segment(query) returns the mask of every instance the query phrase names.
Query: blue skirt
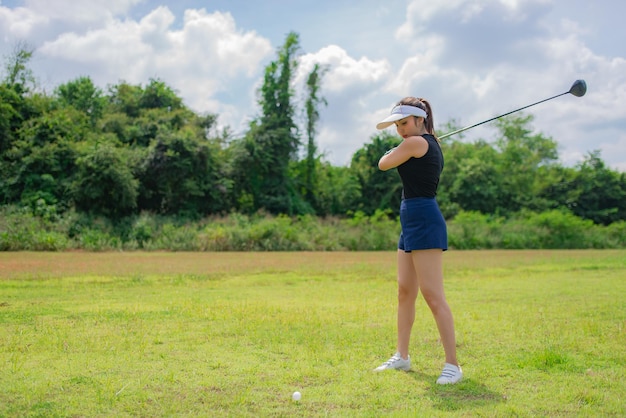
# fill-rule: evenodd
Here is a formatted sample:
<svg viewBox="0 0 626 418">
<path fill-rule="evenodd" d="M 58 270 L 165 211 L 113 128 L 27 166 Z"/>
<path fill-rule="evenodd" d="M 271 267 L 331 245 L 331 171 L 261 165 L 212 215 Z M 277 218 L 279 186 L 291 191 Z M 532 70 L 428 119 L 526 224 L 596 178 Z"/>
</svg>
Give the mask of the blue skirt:
<svg viewBox="0 0 626 418">
<path fill-rule="evenodd" d="M 402 199 L 400 207 L 400 220 L 402 229 L 398 244 L 398 249 L 408 252 L 413 250 L 434 249 L 439 248 L 445 251 L 448 248 L 446 224 L 435 198 L 419 198 Z"/>
</svg>

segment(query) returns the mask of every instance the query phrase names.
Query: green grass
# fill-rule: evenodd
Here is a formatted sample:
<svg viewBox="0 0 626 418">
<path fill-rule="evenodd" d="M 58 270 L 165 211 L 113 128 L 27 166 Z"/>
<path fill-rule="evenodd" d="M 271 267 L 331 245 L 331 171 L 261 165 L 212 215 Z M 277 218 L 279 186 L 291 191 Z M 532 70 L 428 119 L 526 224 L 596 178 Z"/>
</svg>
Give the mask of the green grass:
<svg viewBox="0 0 626 418">
<path fill-rule="evenodd" d="M 395 253 L 0 253 L 0 416 L 40 417 L 93 416 L 371 416 L 626 416 L 626 250 L 595 251 L 449 251 L 445 256 L 447 296 L 455 314 L 459 355 L 466 377 L 458 386 L 439 387 L 434 383 L 442 366 L 443 355 L 434 322 L 423 301 L 419 301 L 411 346 L 413 372 L 372 373 L 372 369 L 392 354 L 395 347 Z M 290 399 L 296 389 L 303 394 L 300 403 Z"/>
</svg>

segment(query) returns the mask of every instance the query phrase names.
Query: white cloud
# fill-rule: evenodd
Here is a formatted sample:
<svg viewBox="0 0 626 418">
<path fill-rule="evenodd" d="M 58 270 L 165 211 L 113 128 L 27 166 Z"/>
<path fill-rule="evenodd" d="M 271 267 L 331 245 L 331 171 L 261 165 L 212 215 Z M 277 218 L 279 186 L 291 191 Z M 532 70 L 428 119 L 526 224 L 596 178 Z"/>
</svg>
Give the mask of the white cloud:
<svg viewBox="0 0 626 418">
<path fill-rule="evenodd" d="M 305 54 L 300 59 L 300 70 L 296 78 L 296 82 L 302 79 L 312 70 L 314 62 L 328 67 L 329 71 L 324 78 L 324 88 L 330 92 L 340 92 L 349 90 L 356 86 L 361 88 L 369 84 L 378 82 L 388 76 L 391 67 L 387 61 L 374 61 L 370 60 L 366 57 L 362 57 L 358 60 L 350 57 L 344 49 L 335 45 L 330 45 L 313 54 Z"/>
<path fill-rule="evenodd" d="M 261 64 L 273 50 L 269 41 L 252 31 L 244 32 L 238 29 L 230 13 L 208 13 L 204 10 L 186 10 L 181 29 L 173 29 L 175 17 L 168 7 L 162 6 L 153 10 L 139 21 L 114 19 L 104 22 L 102 27 L 78 33 L 74 32 L 64 33 L 53 40 L 45 42 L 37 52 L 51 62 L 61 62 L 60 68 L 50 69 L 61 74 L 65 65 L 80 65 L 100 84 L 112 84 L 122 80 L 133 83 L 145 83 L 151 77 L 160 78 L 177 90 L 189 106 L 198 111 L 225 112 L 219 119 L 222 124 L 238 125 L 239 121 L 229 118 L 229 113 L 239 120 L 231 105 L 216 100 L 216 95 L 228 89 L 235 79 L 257 77 Z M 244 92 L 246 101 L 249 94 Z"/>
<path fill-rule="evenodd" d="M 78 22 L 96 22 L 113 18 L 115 16 L 126 14 L 132 7 L 145 1 L 146 0 L 82 0 L 78 1 L 72 0 L 26 0 L 24 7 L 38 15 L 45 16 L 51 20 Z"/>
<path fill-rule="evenodd" d="M 49 19 L 46 15 L 39 14 L 27 8 L 20 7 L 18 8 L 12 9 L 0 6 L 0 33 L 1 37 L 5 43 L 11 38 L 24 39 L 30 36 L 36 28 L 47 23 Z"/>
</svg>

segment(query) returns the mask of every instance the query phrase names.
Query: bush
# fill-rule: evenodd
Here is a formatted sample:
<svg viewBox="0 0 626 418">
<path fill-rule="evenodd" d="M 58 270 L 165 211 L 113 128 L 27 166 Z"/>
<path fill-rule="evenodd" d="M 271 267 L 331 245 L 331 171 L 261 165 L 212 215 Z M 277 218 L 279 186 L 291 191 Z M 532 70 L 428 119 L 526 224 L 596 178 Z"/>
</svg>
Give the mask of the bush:
<svg viewBox="0 0 626 418">
<path fill-rule="evenodd" d="M 579 218 L 569 212 L 557 210 L 553 210 L 537 214 L 530 214 L 527 223 L 533 229 L 544 232 L 538 248 L 552 249 L 557 248 L 565 249 L 586 248 L 589 244 L 586 239 L 586 231 L 591 229 L 595 226 L 592 221 Z"/>
<path fill-rule="evenodd" d="M 620 221 L 609 225 L 606 229 L 607 233 L 606 235 L 608 240 L 612 243 L 615 248 L 626 248 L 626 221 Z"/>
<path fill-rule="evenodd" d="M 448 235 L 449 247 L 457 249 L 487 249 L 500 247 L 501 241 L 500 228 L 501 230 L 501 220 L 475 211 L 461 211 L 455 216 L 453 220 L 448 222 Z"/>
<path fill-rule="evenodd" d="M 386 250 L 396 250 L 400 231 L 399 219 L 391 217 L 389 212 L 382 211 L 377 209 L 371 217 L 366 216 L 363 212 L 357 211 L 351 219 L 347 219 L 343 222 L 345 230 L 345 234 L 340 235 L 342 246 L 351 251 Z"/>
<path fill-rule="evenodd" d="M 119 250 L 123 249 L 121 240 L 117 237 L 111 235 L 107 232 L 98 229 L 86 228 L 81 233 L 76 240 L 76 244 L 78 248 L 91 251 L 102 251 Z"/>
<path fill-rule="evenodd" d="M 70 246 L 70 241 L 65 233 L 56 231 L 50 228 L 50 224 L 45 222 L 43 218 L 36 217 L 27 209 L 22 209 L 14 207 L 5 207 L 0 212 L 0 251 L 7 251 L 28 250 L 33 251 L 56 251 L 68 249 Z"/>
<path fill-rule="evenodd" d="M 569 212 L 560 210 L 552 210 L 539 213 L 523 211 L 508 219 L 482 214 L 478 212 L 461 212 L 452 220 L 448 222 L 449 244 L 451 248 L 462 249 L 487 249 L 491 248 L 512 249 L 575 249 L 598 248 L 624 248 L 626 244 L 624 237 L 624 223 L 617 223 L 608 227 L 595 224 L 591 221 L 582 219 Z"/>
<path fill-rule="evenodd" d="M 235 213 L 226 216 L 205 218 L 201 220 L 189 220 L 144 213 L 114 221 L 104 217 L 70 211 L 53 217 L 33 215 L 33 208 L 0 207 L 0 251 L 34 250 L 38 251 L 60 251 L 70 249 L 81 249 L 91 251 L 131 250 L 208 251 L 394 251 L 400 230 L 398 218 L 379 210 L 371 217 L 359 211 L 346 218 L 320 218 L 309 215 L 290 217 L 285 215 L 275 216 L 262 212 L 251 215 Z M 508 219 L 474 212 L 459 212 L 448 224 L 449 247 L 457 249 L 563 249 L 586 248 L 626 248 L 626 222 L 620 222 L 607 226 L 593 224 L 568 212 L 554 210 L 540 213 L 521 212 Z"/>
</svg>

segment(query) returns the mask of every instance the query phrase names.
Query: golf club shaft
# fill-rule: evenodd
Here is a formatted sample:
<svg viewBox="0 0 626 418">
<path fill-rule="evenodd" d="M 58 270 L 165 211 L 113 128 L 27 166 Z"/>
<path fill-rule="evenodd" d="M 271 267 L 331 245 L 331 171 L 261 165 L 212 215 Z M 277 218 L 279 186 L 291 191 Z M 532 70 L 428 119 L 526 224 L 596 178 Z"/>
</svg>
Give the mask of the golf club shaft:
<svg viewBox="0 0 626 418">
<path fill-rule="evenodd" d="M 478 126 L 492 121 L 497 119 L 511 114 L 527 108 L 561 96 L 570 93 L 570 91 L 568 91 L 554 96 L 531 104 L 520 108 L 492 118 L 457 130 L 452 132 L 447 133 L 438 137 L 440 140 L 467 130 Z"/>
</svg>

